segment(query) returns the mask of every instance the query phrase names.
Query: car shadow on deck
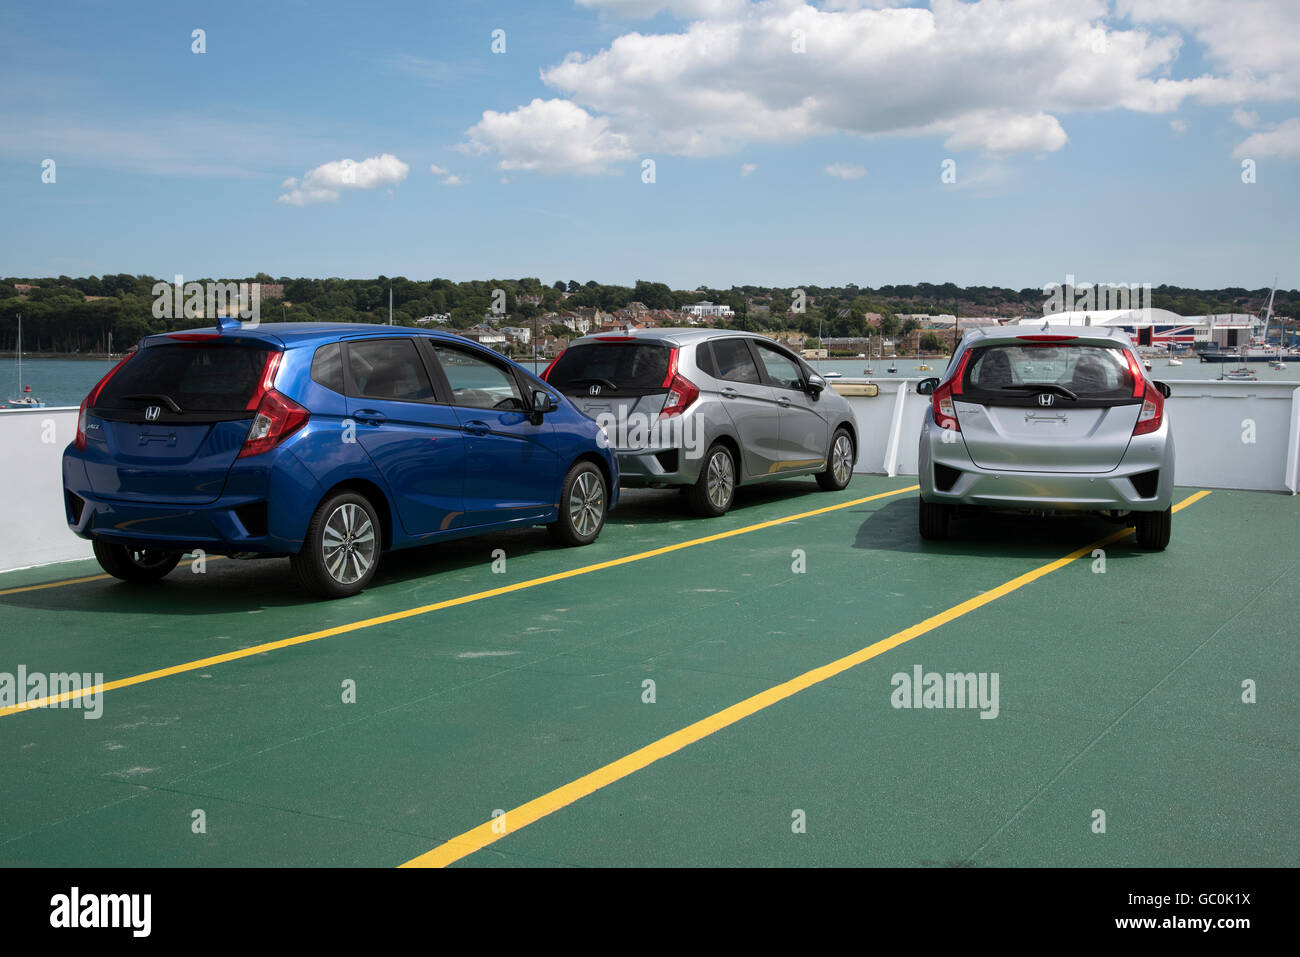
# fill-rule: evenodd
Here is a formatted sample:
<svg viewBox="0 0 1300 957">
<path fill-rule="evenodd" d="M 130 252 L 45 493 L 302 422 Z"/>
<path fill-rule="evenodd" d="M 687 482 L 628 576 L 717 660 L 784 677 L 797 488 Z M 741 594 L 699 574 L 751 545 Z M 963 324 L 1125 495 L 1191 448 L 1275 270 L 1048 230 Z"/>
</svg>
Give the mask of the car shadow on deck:
<svg viewBox="0 0 1300 957">
<path fill-rule="evenodd" d="M 747 523 L 745 512 L 765 505 L 787 503 L 793 511 L 816 507 L 820 492 L 815 482 L 792 480 L 739 489 L 732 511 L 722 519 L 703 519 L 693 515 L 682 495 L 674 490 L 623 489 L 618 508 L 610 514 L 600 540 L 587 548 L 566 548 L 554 545 L 543 527 L 526 527 L 384 553 L 373 581 L 361 595 L 332 602 L 314 597 L 300 587 L 287 558 L 239 560 L 212 557 L 201 575 L 184 563 L 158 583 L 139 585 L 109 579 L 0 596 L 0 607 L 137 615 L 204 616 L 275 609 L 306 608 L 337 609 L 346 616 L 376 614 L 518 582 L 516 574 L 506 577 L 477 573 L 490 569 L 496 549 L 502 549 L 509 563 L 542 551 L 555 556 L 546 568 L 532 568 L 527 577 L 552 573 L 615 557 L 608 546 L 618 548 L 617 555 L 638 551 L 637 546 L 615 541 L 619 527 L 663 527 L 663 544 L 712 534 Z M 392 606 L 380 609 L 366 598 L 389 586 L 399 586 L 382 597 Z M 400 587 L 425 583 L 443 585 L 437 592 Z M 770 517 L 755 515 L 752 522 Z"/>
<path fill-rule="evenodd" d="M 951 520 L 949 540 L 928 542 L 920 537 L 918 525 L 918 497 L 913 494 L 890 501 L 870 514 L 858 527 L 854 547 L 865 550 L 915 552 L 941 556 L 989 556 L 1054 560 L 1074 550 L 1112 535 L 1125 526 L 1088 513 L 1046 517 L 979 509 L 969 516 Z M 1132 535 L 1106 545 L 1106 559 L 1137 559 L 1153 554 L 1137 548 Z"/>
</svg>

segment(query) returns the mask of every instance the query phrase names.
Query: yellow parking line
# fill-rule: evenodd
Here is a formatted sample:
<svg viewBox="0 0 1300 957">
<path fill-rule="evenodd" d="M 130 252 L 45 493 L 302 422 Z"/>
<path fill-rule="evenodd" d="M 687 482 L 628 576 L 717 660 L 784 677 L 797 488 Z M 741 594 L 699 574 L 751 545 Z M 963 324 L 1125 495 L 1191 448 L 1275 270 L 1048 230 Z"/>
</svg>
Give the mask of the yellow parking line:
<svg viewBox="0 0 1300 957">
<path fill-rule="evenodd" d="M 445 867 L 583 798 L 749 716 L 925 634 L 1021 588 L 1100 548 L 1130 535 L 1132 528 L 1124 528 L 970 599 L 862 649 L 768 689 L 660 739 L 636 751 L 484 823 L 401 865 L 405 867 Z M 1173 510 L 1178 511 L 1211 494 L 1203 489 L 1178 503 Z"/>
<path fill-rule="evenodd" d="M 913 485 L 685 541 L 574 569 L 334 627 L 181 664 L 122 679 L 0 708 L 0 717 L 77 699 L 96 693 L 114 690 L 322 639 L 426 614 L 656 557 L 683 549 L 730 538 L 917 490 L 919 486 Z"/>
</svg>

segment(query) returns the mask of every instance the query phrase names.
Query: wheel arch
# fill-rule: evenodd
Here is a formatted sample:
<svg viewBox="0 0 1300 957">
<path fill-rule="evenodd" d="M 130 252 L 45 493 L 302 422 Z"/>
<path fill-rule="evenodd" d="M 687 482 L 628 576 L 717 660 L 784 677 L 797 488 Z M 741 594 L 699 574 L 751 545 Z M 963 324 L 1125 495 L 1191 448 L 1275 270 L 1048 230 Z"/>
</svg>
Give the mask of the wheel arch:
<svg viewBox="0 0 1300 957">
<path fill-rule="evenodd" d="M 352 491 L 365 497 L 375 509 L 380 520 L 382 549 L 386 551 L 392 548 L 394 533 L 394 518 L 391 505 L 384 490 L 373 482 L 363 478 L 351 478 L 335 484 L 324 493 L 316 504 L 316 508 L 331 496 L 343 491 Z"/>
</svg>

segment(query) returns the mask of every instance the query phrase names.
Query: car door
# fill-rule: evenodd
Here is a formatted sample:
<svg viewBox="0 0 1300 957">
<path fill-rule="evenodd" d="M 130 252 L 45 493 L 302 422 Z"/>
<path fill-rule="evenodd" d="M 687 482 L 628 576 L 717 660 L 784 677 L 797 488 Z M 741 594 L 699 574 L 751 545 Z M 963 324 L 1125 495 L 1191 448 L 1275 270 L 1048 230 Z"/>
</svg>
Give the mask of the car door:
<svg viewBox="0 0 1300 957">
<path fill-rule="evenodd" d="M 422 342 L 435 370 L 445 385 L 466 446 L 465 497 L 468 524 L 475 526 L 523 522 L 541 517 L 556 505 L 561 478 L 552 425 L 547 418 L 533 415 L 525 403 L 525 391 L 510 365 L 478 350 L 427 338 Z"/>
<path fill-rule="evenodd" d="M 348 418 L 355 424 L 355 440 L 362 446 L 388 485 L 402 528 L 410 535 L 424 535 L 466 525 L 464 491 L 466 448 L 456 410 L 445 402 L 438 403 L 426 365 L 412 337 L 351 339 L 344 343 Z"/>
<path fill-rule="evenodd" d="M 743 473 L 749 477 L 771 474 L 782 459 L 779 436 L 780 416 L 775 391 L 765 383 L 747 338 L 742 336 L 723 336 L 698 347 L 710 351 L 712 371 L 719 382 L 718 395 L 732 422 L 741 446 Z"/>
<path fill-rule="evenodd" d="M 780 415 L 779 444 L 781 455 L 777 471 L 809 469 L 824 464 L 828 448 L 828 425 L 817 403 L 807 390 L 804 371 L 796 360 L 773 345 L 757 340 L 751 340 L 766 380 L 774 391 Z"/>
</svg>

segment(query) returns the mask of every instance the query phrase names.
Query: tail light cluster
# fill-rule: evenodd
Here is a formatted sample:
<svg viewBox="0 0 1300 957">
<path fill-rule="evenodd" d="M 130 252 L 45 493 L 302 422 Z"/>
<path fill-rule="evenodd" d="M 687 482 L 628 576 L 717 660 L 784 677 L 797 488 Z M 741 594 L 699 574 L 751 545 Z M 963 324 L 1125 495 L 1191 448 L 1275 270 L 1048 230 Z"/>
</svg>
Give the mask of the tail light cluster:
<svg viewBox="0 0 1300 957">
<path fill-rule="evenodd" d="M 935 422 L 942 428 L 957 432 L 962 431 L 955 412 L 954 397 L 962 394 L 964 374 L 971 355 L 971 351 L 967 351 L 950 378 L 936 388 L 932 394 L 932 409 Z"/>
<path fill-rule="evenodd" d="M 660 414 L 661 419 L 681 414 L 686 411 L 699 395 L 699 389 L 692 383 L 677 372 L 679 348 L 674 347 L 670 349 L 668 368 L 662 385 L 669 390 Z"/>
<path fill-rule="evenodd" d="M 85 397 L 80 405 L 77 427 L 74 443 L 77 450 L 86 451 L 86 437 L 87 413 L 94 405 L 100 393 L 113 376 L 121 369 L 123 365 L 135 355 L 136 351 L 130 351 L 115 365 L 108 372 L 94 387 L 89 394 Z"/>
<path fill-rule="evenodd" d="M 1164 396 L 1145 376 L 1135 354 L 1125 351 L 1130 373 L 1134 382 L 1132 396 L 1143 400 L 1141 411 L 1133 431 L 1134 436 L 1152 433 L 1160 428 L 1163 420 Z"/>
<path fill-rule="evenodd" d="M 308 410 L 272 387 L 283 352 L 270 352 L 257 387 L 245 408 L 255 411 L 255 417 L 239 453 L 240 458 L 258 455 L 271 450 L 305 425 L 311 416 Z"/>
</svg>

